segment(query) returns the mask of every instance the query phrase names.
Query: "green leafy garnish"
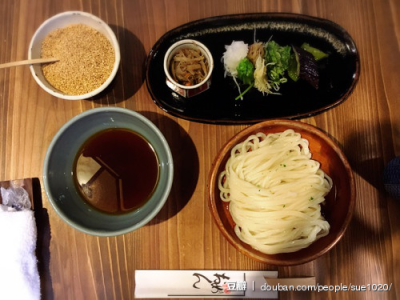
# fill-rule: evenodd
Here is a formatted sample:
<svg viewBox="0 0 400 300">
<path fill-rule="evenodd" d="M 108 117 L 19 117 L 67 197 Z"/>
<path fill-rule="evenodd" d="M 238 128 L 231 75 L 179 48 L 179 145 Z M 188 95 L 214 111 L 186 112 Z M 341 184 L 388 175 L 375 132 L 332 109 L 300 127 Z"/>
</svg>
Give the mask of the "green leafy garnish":
<svg viewBox="0 0 400 300">
<path fill-rule="evenodd" d="M 254 81 L 254 66 L 251 62 L 247 57 L 244 57 L 240 62 L 236 70 L 237 70 L 238 74 L 237 75 L 240 80 L 245 84 L 251 85 Z"/>
<path fill-rule="evenodd" d="M 285 76 L 285 72 L 289 66 L 289 62 L 291 55 L 291 46 L 281 46 L 277 43 L 272 40 L 266 44 L 265 59 L 267 66 L 268 66 L 267 71 L 268 77 L 275 86 L 275 88 L 279 88 L 279 84 L 287 82 L 287 78 Z"/>
<path fill-rule="evenodd" d="M 237 100 L 243 97 L 243 95 L 247 93 L 254 85 L 254 66 L 250 60 L 246 57 L 240 61 L 240 62 L 237 68 L 236 69 L 238 73 L 237 76 L 244 84 L 248 84 L 249 85 L 245 91 L 241 93 L 238 97 L 234 99 Z"/>
<path fill-rule="evenodd" d="M 300 65 L 299 58 L 297 53 L 294 48 L 293 51 L 293 52 L 289 61 L 288 74 L 291 79 L 296 82 L 299 78 L 300 70 Z"/>
<path fill-rule="evenodd" d="M 313 55 L 316 61 L 318 61 L 328 56 L 329 55 L 320 50 L 316 48 L 311 46 L 307 43 L 303 43 L 300 47 Z"/>
<path fill-rule="evenodd" d="M 246 94 L 254 85 L 254 82 L 252 83 L 247 87 L 245 91 L 240 94 L 240 95 L 235 98 L 235 100 L 241 99 L 245 93 Z"/>
<path fill-rule="evenodd" d="M 301 47 L 293 45 L 281 46 L 275 41 L 271 39 L 265 43 L 259 42 L 255 43 L 249 47 L 243 41 L 235 43 L 236 47 L 240 43 L 240 49 L 239 58 L 236 51 L 228 51 L 228 48 L 232 50 L 234 42 L 229 46 L 224 46 L 227 50 L 223 55 L 224 60 L 225 74 L 231 74 L 240 94 L 235 100 L 242 99 L 245 94 L 254 87 L 262 93 L 279 95 L 280 85 L 287 82 L 289 77 L 295 82 L 300 79 L 306 81 L 317 90 L 319 86 L 319 75 L 317 61 L 329 55 L 316 48 L 311 46 L 307 43 L 303 43 Z M 244 57 L 244 47 L 247 49 L 247 57 Z M 241 86 L 242 83 L 245 87 Z"/>
</svg>

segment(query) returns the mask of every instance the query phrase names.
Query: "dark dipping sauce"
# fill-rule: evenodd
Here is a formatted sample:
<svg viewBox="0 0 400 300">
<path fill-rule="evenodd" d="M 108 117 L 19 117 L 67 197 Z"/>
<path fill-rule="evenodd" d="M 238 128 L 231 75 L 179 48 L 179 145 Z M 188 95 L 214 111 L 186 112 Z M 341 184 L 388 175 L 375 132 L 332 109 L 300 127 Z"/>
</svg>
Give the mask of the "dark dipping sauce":
<svg viewBox="0 0 400 300">
<path fill-rule="evenodd" d="M 89 205 L 96 209 L 109 214 L 123 214 L 134 210 L 144 205 L 150 198 L 154 191 L 158 181 L 159 175 L 159 164 L 157 156 L 151 144 L 143 137 L 134 131 L 116 128 L 102 131 L 89 138 L 82 146 L 78 152 L 74 161 L 73 172 L 74 181 L 79 192 Z"/>
</svg>

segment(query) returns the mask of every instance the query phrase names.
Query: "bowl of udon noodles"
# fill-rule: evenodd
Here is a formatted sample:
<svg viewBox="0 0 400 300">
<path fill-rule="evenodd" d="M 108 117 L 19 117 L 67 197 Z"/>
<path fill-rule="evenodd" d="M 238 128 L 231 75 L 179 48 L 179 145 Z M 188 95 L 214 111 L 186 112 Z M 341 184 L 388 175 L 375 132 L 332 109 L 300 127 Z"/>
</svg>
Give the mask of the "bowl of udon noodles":
<svg viewBox="0 0 400 300">
<path fill-rule="evenodd" d="M 299 121 L 285 120 L 271 120 L 256 124 L 245 129 L 230 139 L 220 151 L 215 160 L 210 173 L 208 189 L 209 197 L 209 207 L 217 226 L 228 241 L 243 254 L 255 260 L 274 265 L 286 266 L 302 264 L 314 260 L 326 253 L 339 242 L 351 220 L 355 204 L 355 186 L 351 167 L 339 146 L 323 132 L 314 126 Z"/>
<path fill-rule="evenodd" d="M 167 86 L 182 97 L 189 98 L 197 95 L 209 89 L 211 85 L 211 76 L 214 65 L 213 58 L 207 47 L 202 43 L 198 41 L 190 39 L 186 39 L 177 42 L 170 46 L 164 57 L 164 70 L 166 77 L 166 82 Z"/>
</svg>

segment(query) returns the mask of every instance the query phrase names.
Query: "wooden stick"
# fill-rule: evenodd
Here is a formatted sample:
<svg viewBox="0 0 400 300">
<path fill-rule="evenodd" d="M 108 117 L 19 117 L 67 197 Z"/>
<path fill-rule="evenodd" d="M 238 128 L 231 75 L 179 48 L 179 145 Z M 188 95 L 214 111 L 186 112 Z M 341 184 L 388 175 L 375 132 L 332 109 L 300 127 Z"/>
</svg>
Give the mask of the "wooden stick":
<svg viewBox="0 0 400 300">
<path fill-rule="evenodd" d="M 0 69 L 5 68 L 17 66 L 26 65 L 36 64 L 49 63 L 59 61 L 59 59 L 53 58 L 41 58 L 39 59 L 35 59 L 25 60 L 0 64 Z"/>
</svg>

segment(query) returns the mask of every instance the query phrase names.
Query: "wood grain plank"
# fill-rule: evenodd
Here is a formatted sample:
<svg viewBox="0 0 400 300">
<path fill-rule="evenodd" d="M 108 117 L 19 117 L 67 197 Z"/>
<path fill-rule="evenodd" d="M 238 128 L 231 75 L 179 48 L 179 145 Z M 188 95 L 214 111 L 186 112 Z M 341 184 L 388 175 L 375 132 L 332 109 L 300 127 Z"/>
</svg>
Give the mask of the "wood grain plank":
<svg viewBox="0 0 400 300">
<path fill-rule="evenodd" d="M 67 101 L 54 98 L 41 89 L 33 79 L 28 68 L 0 70 L 0 180 L 42 176 L 42 166 L 47 148 L 56 132 L 72 117 L 91 108 L 105 106 L 119 106 L 138 111 L 151 120 L 162 131 L 171 147 L 175 162 L 175 178 L 168 201 L 154 220 L 140 230 L 114 238 L 92 237 L 74 230 L 62 221 L 51 207 L 43 190 L 43 206 L 48 213 L 51 233 L 49 249 L 49 276 L 42 276 L 46 281 L 44 299 L 133 299 L 134 287 L 134 271 L 138 269 L 201 269 L 278 270 L 281 277 L 315 276 L 319 284 L 393 284 L 391 292 L 300 292 L 280 293 L 280 299 L 400 299 L 400 259 L 398 253 L 400 245 L 400 221 L 397 215 L 400 204 L 385 193 L 382 180 L 383 169 L 390 159 L 400 154 L 399 94 L 400 62 L 397 58 L 400 53 L 400 2 L 394 0 L 316 1 L 241 0 L 203 1 L 195 2 L 187 0 L 126 0 L 52 1 L 0 0 L 0 63 L 27 58 L 27 52 L 31 36 L 44 20 L 57 13 L 69 10 L 83 10 L 97 15 L 109 23 L 121 46 L 121 66 L 112 86 L 94 99 L 81 101 Z M 224 238 L 215 225 L 207 205 L 207 182 L 212 163 L 219 150 L 235 134 L 247 126 L 199 124 L 179 119 L 169 115 L 155 105 L 147 91 L 143 76 L 145 59 L 152 46 L 164 33 L 184 23 L 206 17 L 247 12 L 288 12 L 301 13 L 329 19 L 344 27 L 356 41 L 361 60 L 361 75 L 356 89 L 344 103 L 322 114 L 302 121 L 319 127 L 338 143 L 349 159 L 354 171 L 357 191 L 357 202 L 353 220 L 342 240 L 331 251 L 315 261 L 295 267 L 276 267 L 253 261 L 236 251 Z"/>
</svg>

